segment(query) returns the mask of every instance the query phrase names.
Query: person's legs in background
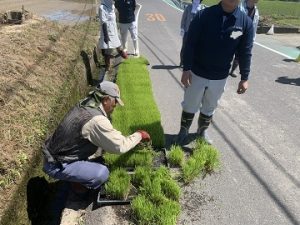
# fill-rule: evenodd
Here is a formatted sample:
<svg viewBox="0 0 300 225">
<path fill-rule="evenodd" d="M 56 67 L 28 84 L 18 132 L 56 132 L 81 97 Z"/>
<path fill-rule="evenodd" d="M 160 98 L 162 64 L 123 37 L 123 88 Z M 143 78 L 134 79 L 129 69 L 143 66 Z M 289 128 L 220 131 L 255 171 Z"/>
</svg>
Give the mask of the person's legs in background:
<svg viewBox="0 0 300 225">
<path fill-rule="evenodd" d="M 105 72 L 109 71 L 111 68 L 111 58 L 112 60 L 111 50 L 109 49 L 101 49 L 101 52 L 104 59 L 105 67 Z"/>
<path fill-rule="evenodd" d="M 127 41 L 128 35 L 128 31 L 130 24 L 128 23 L 119 23 L 120 32 L 121 40 L 122 47 L 125 52 L 127 52 L 128 48 Z"/>
<path fill-rule="evenodd" d="M 139 50 L 138 35 L 138 33 L 136 21 L 135 21 L 131 23 L 130 24 L 129 29 L 133 43 L 134 51 L 133 55 L 138 57 L 140 55 Z"/>
</svg>

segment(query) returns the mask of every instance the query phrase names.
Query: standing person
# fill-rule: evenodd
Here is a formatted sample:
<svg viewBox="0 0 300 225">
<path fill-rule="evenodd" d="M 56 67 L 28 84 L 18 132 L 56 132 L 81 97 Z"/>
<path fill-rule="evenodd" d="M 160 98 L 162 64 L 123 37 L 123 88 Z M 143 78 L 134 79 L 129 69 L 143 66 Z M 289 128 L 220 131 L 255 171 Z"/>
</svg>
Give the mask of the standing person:
<svg viewBox="0 0 300 225">
<path fill-rule="evenodd" d="M 101 31 L 99 43 L 105 63 L 105 71 L 109 71 L 111 67 L 111 60 L 113 57 L 113 50 L 116 49 L 121 56 L 122 57 L 126 59 L 128 58 L 126 52 L 122 50 L 120 41 L 118 35 L 115 12 L 114 8 L 113 0 L 102 0 L 101 4 L 99 8 L 99 14 L 101 26 Z"/>
<path fill-rule="evenodd" d="M 94 92 L 90 92 L 88 96 L 73 107 L 65 116 L 53 134 L 45 142 L 43 150 L 44 156 L 44 163 L 43 170 L 50 176 L 56 179 L 79 183 L 90 189 L 96 189 L 108 179 L 109 173 L 108 168 L 104 165 L 87 159 L 97 151 L 102 149 L 110 153 L 121 154 L 129 151 L 142 141 L 149 141 L 151 136 L 145 131 L 138 131 L 126 137 L 118 131 L 114 129 L 110 121 L 110 117 L 117 104 L 123 105 L 120 95 L 119 89 L 116 84 L 109 81 L 103 81 Z"/>
<path fill-rule="evenodd" d="M 186 87 L 182 104 L 181 128 L 178 136 L 177 143 L 184 144 L 195 113 L 200 109 L 198 124 L 197 134 L 211 144 L 211 141 L 207 135 L 206 131 L 210 124 L 219 100 L 223 94 L 231 63 L 234 53 L 238 52 L 240 58 L 241 76 L 241 80 L 238 85 L 237 94 L 244 94 L 248 87 L 248 77 L 250 72 L 250 68 L 253 42 L 253 27 L 250 19 L 246 14 L 242 12 L 238 6 L 239 0 L 222 0 L 219 4 L 210 7 L 200 11 L 191 23 L 189 30 L 183 58 L 183 71 L 181 80 L 182 84 Z"/>
<path fill-rule="evenodd" d="M 258 2 L 258 0 L 245 0 L 240 3 L 241 10 L 245 12 L 251 19 L 253 24 L 253 32 L 254 32 L 253 36 L 253 40 L 255 41 L 257 29 L 259 21 L 259 13 L 258 9 L 256 5 Z M 235 55 L 235 57 L 233 61 L 231 69 L 229 74 L 233 77 L 237 77 L 238 76 L 234 73 L 236 69 L 239 64 L 238 57 L 238 55 Z"/>
<path fill-rule="evenodd" d="M 135 17 L 136 1 L 134 0 L 115 0 L 115 7 L 117 8 L 119 15 L 119 23 L 120 31 L 122 46 L 124 49 L 124 51 L 127 51 L 128 45 L 127 46 L 128 31 L 130 32 L 131 38 L 133 42 L 134 50 L 134 56 L 139 56 L 138 34 L 137 29 L 137 22 Z"/>
<path fill-rule="evenodd" d="M 183 53 L 185 46 L 185 45 L 187 38 L 187 33 L 191 22 L 197 13 L 199 11 L 205 8 L 205 7 L 200 0 L 193 0 L 191 4 L 186 7 L 182 15 L 181 22 L 181 29 L 180 34 L 182 37 L 182 47 L 180 53 L 180 66 L 183 66 Z"/>
</svg>

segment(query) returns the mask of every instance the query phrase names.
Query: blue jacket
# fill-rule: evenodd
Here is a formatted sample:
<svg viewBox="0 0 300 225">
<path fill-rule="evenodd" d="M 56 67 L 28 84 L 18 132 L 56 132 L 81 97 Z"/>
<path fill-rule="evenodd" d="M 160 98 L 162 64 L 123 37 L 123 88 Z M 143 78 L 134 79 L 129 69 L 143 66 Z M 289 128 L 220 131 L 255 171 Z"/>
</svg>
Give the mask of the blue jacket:
<svg viewBox="0 0 300 225">
<path fill-rule="evenodd" d="M 115 2 L 115 6 L 117 9 L 119 13 L 119 23 L 130 23 L 135 21 L 135 15 L 136 1 L 134 0 L 116 0 Z"/>
<path fill-rule="evenodd" d="M 253 27 L 251 19 L 237 7 L 235 11 L 226 17 L 224 14 L 221 4 L 218 4 L 205 9 L 199 12 L 192 22 L 189 28 L 187 40 L 183 58 L 184 71 L 191 70 L 195 74 L 201 77 L 212 80 L 220 80 L 225 78 L 228 76 L 232 60 L 235 53 L 237 53 L 239 57 L 239 65 L 242 80 L 247 80 L 250 72 L 250 68 L 253 43 Z"/>
</svg>

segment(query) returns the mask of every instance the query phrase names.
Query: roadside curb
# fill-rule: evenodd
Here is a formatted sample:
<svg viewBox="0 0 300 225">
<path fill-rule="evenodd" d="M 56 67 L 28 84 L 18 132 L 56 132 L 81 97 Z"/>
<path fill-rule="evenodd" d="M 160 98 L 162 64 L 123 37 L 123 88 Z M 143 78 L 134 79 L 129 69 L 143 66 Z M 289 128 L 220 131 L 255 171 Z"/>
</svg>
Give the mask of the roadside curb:
<svg viewBox="0 0 300 225">
<path fill-rule="evenodd" d="M 300 33 L 300 28 L 294 27 L 280 27 L 275 25 L 274 28 L 274 33 L 280 34 L 287 33 Z M 258 26 L 257 30 L 257 34 L 265 34 L 270 30 L 271 26 Z"/>
</svg>

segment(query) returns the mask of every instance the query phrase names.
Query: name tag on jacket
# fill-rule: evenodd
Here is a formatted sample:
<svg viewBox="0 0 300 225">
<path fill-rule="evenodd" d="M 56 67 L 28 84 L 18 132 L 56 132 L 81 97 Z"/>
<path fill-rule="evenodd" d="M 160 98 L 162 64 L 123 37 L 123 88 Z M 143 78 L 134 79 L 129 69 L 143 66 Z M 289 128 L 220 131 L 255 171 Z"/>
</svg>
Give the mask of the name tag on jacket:
<svg viewBox="0 0 300 225">
<path fill-rule="evenodd" d="M 236 39 L 242 35 L 244 33 L 241 31 L 232 31 L 231 36 L 230 34 L 230 38 Z"/>
</svg>

